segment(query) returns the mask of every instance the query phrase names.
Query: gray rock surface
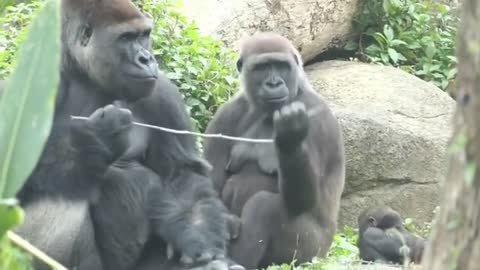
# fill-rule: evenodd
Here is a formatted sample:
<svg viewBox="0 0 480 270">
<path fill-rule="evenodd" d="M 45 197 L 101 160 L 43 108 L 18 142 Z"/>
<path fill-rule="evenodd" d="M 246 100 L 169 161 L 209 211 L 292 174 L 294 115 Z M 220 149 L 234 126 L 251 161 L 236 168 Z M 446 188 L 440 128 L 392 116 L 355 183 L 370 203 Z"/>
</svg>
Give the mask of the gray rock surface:
<svg viewBox="0 0 480 270">
<path fill-rule="evenodd" d="M 257 31 L 274 31 L 290 39 L 301 53 L 305 62 L 329 48 L 343 43 L 351 32 L 351 23 L 363 0 L 183 0 L 184 6 L 182 11 L 190 18 L 194 19 L 203 33 L 215 36 L 226 43 L 229 47 L 236 48 L 238 40 L 246 34 L 252 34 Z"/>
<path fill-rule="evenodd" d="M 448 95 L 431 84 L 396 68 L 354 62 L 329 61 L 306 67 L 307 75 L 318 92 L 324 97 L 340 120 L 345 136 L 347 168 L 346 175 L 346 184 L 342 200 L 339 221 L 340 228 L 344 225 L 356 226 L 356 219 L 361 210 L 373 205 L 387 205 L 398 211 L 405 217 L 411 217 L 421 224 L 432 220 L 432 212 L 438 203 L 440 183 L 445 177 L 447 166 L 447 155 L 446 148 L 452 132 L 451 121 L 455 108 L 455 102 Z"/>
</svg>

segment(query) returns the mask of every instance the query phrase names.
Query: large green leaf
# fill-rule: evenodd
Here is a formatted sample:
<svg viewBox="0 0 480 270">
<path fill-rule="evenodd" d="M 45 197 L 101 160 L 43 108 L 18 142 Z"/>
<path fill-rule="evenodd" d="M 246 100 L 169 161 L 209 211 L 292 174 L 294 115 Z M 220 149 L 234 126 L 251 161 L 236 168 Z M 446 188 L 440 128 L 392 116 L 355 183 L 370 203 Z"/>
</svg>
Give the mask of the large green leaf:
<svg viewBox="0 0 480 270">
<path fill-rule="evenodd" d="M 58 0 L 49 0 L 43 7 L 33 21 L 25 41 L 20 50 L 19 57 L 16 62 L 16 67 L 9 79 L 4 93 L 0 100 L 0 198 L 14 196 L 26 179 L 31 173 L 38 160 L 51 129 L 56 93 L 56 89 L 59 77 L 60 48 L 60 13 Z"/>
</svg>

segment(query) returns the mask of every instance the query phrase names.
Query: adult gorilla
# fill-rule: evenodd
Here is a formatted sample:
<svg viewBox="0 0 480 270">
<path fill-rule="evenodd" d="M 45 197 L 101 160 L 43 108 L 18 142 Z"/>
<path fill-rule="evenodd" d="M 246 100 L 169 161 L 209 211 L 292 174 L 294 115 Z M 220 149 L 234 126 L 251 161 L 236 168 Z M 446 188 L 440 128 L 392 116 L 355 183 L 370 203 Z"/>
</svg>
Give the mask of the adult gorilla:
<svg viewBox="0 0 480 270">
<path fill-rule="evenodd" d="M 26 211 L 26 222 L 18 231 L 34 244 L 71 269 L 105 270 L 138 269 L 183 269 L 187 266 L 174 259 L 180 257 L 191 266 L 213 261 L 225 255 L 225 243 L 228 235 L 224 209 L 207 176 L 209 168 L 195 148 L 195 138 L 148 130 L 132 126 L 134 120 L 181 130 L 190 130 L 190 121 L 177 88 L 160 73 L 150 47 L 151 19 L 142 14 L 129 0 L 62 0 L 62 56 L 60 80 L 52 131 L 39 162 L 18 196 Z M 181 256 L 167 259 L 167 241 Z M 88 121 L 71 120 L 70 115 L 89 116 Z M 165 189 L 176 193 L 164 197 Z M 148 189 L 152 184 L 159 189 Z M 228 269 L 224 263 L 219 269 Z"/>
<path fill-rule="evenodd" d="M 324 101 L 313 90 L 304 73 L 300 56 L 287 39 L 272 33 L 259 33 L 245 40 L 241 48 L 237 67 L 241 74 L 241 93 L 222 106 L 209 125 L 207 132 L 252 138 L 274 138 L 274 144 L 259 144 L 221 140 L 207 140 L 204 148 L 207 160 L 212 164 L 214 185 L 228 208 L 242 219 L 242 228 L 239 238 L 232 243 L 231 257 L 247 268 L 265 267 L 272 263 L 287 263 L 295 259 L 301 263 L 315 256 L 323 256 L 328 251 L 336 228 L 340 197 L 343 189 L 345 168 L 343 139 L 338 122 Z M 316 112 L 309 116 L 307 110 Z"/>
</svg>

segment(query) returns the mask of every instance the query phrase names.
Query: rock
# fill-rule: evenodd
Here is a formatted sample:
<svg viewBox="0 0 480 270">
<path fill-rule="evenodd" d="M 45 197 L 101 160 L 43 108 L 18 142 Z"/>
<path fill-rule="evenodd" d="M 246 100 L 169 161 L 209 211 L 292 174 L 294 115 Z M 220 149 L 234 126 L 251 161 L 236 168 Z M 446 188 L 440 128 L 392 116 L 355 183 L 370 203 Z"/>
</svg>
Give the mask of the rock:
<svg viewBox="0 0 480 270">
<path fill-rule="evenodd" d="M 351 23 L 357 11 L 361 6 L 362 0 L 184 0 L 182 10 L 187 17 L 194 19 L 203 33 L 217 37 L 230 47 L 236 47 L 238 40 L 246 34 L 252 34 L 257 31 L 273 31 L 283 35 L 291 40 L 299 50 L 306 62 L 330 47 L 334 47 L 344 43 L 351 31 Z"/>
<path fill-rule="evenodd" d="M 404 218 L 411 217 L 421 225 L 432 220 L 432 212 L 439 202 L 439 183 L 446 176 L 447 162 L 446 148 L 453 130 L 451 125 L 456 103 L 447 94 L 431 84 L 396 68 L 355 62 L 330 61 L 306 67 L 307 74 L 318 91 L 330 105 L 340 121 L 344 133 L 346 149 L 346 184 L 342 199 L 339 220 L 340 229 L 344 225 L 357 226 L 357 215 L 366 208 L 375 205 L 387 205 L 398 211 Z"/>
</svg>

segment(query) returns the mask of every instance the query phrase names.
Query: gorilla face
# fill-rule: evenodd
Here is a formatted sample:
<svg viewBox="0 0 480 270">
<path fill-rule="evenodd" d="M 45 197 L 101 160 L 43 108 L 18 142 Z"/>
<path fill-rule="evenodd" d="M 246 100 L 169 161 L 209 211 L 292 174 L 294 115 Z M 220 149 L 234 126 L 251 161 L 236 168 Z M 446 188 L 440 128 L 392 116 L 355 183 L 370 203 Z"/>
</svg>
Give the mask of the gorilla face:
<svg viewBox="0 0 480 270">
<path fill-rule="evenodd" d="M 158 65 L 151 51 L 150 33 L 152 28 L 152 21 L 145 17 L 141 17 L 127 23 L 107 26 L 101 26 L 91 27 L 87 26 L 82 29 L 82 38 L 78 40 L 81 46 L 75 46 L 81 50 L 74 50 L 76 58 L 83 70 L 87 70 L 88 76 L 98 83 L 103 88 L 116 93 L 120 95 L 120 98 L 131 101 L 149 95 L 159 75 Z"/>
<path fill-rule="evenodd" d="M 278 109 L 297 95 L 298 79 L 298 68 L 294 56 L 287 53 L 273 52 L 254 55 L 249 57 L 244 60 L 239 60 L 237 65 L 242 75 L 242 81 L 248 96 L 258 108 L 262 108 L 271 111 Z"/>
</svg>

